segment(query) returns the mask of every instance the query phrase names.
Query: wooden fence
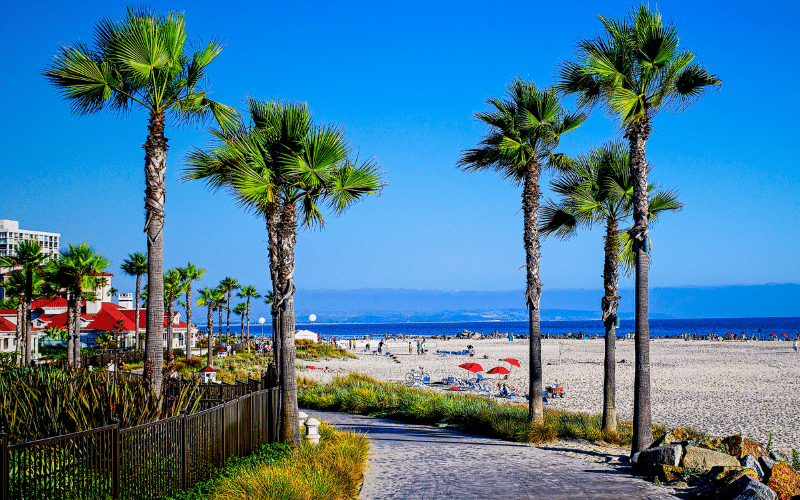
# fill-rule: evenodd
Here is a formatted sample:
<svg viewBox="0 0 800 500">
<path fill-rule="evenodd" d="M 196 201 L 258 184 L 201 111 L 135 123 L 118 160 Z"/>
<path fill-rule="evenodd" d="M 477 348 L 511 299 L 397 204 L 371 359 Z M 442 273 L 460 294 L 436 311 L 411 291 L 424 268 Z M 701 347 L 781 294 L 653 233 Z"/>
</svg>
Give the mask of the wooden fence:
<svg viewBox="0 0 800 500">
<path fill-rule="evenodd" d="M 206 393 L 201 401 L 200 410 L 192 414 L 185 413 L 139 426 L 122 429 L 118 422 L 99 428 L 36 441 L 9 445 L 7 433 L 0 434 L 0 491 L 3 500 L 40 499 L 115 499 L 157 499 L 181 489 L 185 490 L 206 479 L 230 457 L 249 455 L 263 445 L 277 441 L 279 388 L 262 389 L 260 380 L 251 379 L 246 383 L 222 385 L 210 384 L 200 386 Z"/>
</svg>

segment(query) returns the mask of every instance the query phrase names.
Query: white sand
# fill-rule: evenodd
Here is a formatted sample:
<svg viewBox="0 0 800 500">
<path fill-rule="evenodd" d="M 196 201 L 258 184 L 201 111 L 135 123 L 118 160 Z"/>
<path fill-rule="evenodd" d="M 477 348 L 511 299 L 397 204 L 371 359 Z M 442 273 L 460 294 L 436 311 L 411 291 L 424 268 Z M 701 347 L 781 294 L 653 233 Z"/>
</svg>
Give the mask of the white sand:
<svg viewBox="0 0 800 500">
<path fill-rule="evenodd" d="M 773 432 L 773 447 L 784 451 L 800 446 L 800 356 L 794 352 L 790 342 L 726 342 L 667 340 L 651 341 L 652 421 L 669 426 L 691 426 L 712 436 L 724 436 L 740 433 L 762 443 L 767 443 L 769 433 Z M 376 356 L 358 352 L 359 359 L 300 362 L 307 365 L 367 374 L 381 380 L 400 381 L 413 368 L 423 367 L 434 381 L 451 375 L 465 377 L 471 374 L 457 366 L 463 362 L 477 362 L 486 370 L 498 365 L 512 368 L 507 383 L 527 394 L 529 343 L 525 340 L 451 340 L 437 342 L 438 349 L 459 350 L 470 344 L 475 347 L 475 357 L 422 355 L 397 355 L 400 364 L 385 356 Z M 559 382 L 565 386 L 566 397 L 550 399 L 553 407 L 596 413 L 602 413 L 604 340 L 544 340 L 543 344 L 544 386 Z M 633 407 L 634 343 L 629 340 L 617 341 L 616 401 L 619 419 L 631 419 Z M 334 374 L 309 369 L 302 374 L 322 380 L 330 380 Z M 508 357 L 519 359 L 522 368 L 512 367 L 499 359 Z M 562 359 L 559 365 L 559 344 Z"/>
</svg>

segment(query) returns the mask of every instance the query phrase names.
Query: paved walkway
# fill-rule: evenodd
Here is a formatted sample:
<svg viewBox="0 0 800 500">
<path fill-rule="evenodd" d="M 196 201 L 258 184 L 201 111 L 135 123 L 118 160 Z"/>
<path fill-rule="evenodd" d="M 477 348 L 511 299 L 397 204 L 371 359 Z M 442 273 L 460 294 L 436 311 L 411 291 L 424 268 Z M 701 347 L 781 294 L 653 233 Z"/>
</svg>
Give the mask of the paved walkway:
<svg viewBox="0 0 800 500">
<path fill-rule="evenodd" d="M 364 500 L 492 500 L 543 499 L 664 500 L 677 498 L 661 488 L 605 465 L 576 459 L 523 444 L 466 435 L 453 430 L 406 424 L 383 419 L 332 412 L 304 410 L 310 415 L 341 428 L 367 434 L 371 441 L 371 454 L 360 498 Z"/>
</svg>

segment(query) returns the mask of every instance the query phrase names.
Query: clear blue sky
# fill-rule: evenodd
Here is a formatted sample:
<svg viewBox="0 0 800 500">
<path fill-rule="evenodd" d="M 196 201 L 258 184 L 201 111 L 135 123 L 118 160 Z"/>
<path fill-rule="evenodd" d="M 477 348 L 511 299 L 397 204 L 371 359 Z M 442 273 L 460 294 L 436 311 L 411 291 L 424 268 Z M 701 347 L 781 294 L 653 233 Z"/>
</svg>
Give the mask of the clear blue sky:
<svg viewBox="0 0 800 500">
<path fill-rule="evenodd" d="M 493 2 L 253 2 L 247 5 L 177 1 L 152 4 L 157 11 L 185 11 L 190 40 L 222 39 L 227 47 L 209 69 L 214 99 L 239 106 L 244 94 L 306 101 L 318 121 L 340 124 L 363 156 L 377 156 L 391 185 L 380 197 L 371 197 L 338 219 L 330 218 L 324 230 L 299 235 L 296 279 L 302 288 L 382 288 L 500 290 L 523 289 L 524 281 L 520 190 L 492 174 L 463 174 L 454 167 L 460 151 L 475 146 L 484 130 L 472 117 L 487 96 L 503 93 L 507 82 L 517 75 L 548 85 L 559 61 L 572 58 L 576 38 L 594 36 L 601 27 L 595 15 L 624 16 L 630 2 Z M 800 192 L 797 83 L 800 79 L 796 55 L 798 12 L 795 2 L 659 2 L 664 17 L 677 23 L 683 44 L 723 80 L 723 88 L 681 115 L 659 114 L 647 149 L 654 182 L 678 189 L 687 208 L 664 218 L 653 232 L 652 286 L 690 286 L 800 282 Z M 137 111 L 122 119 L 106 114 L 77 118 L 39 74 L 60 45 L 91 40 L 96 21 L 124 14 L 124 2 L 53 2 L 42 4 L 9 0 L 0 5 L 0 42 L 6 49 L 0 86 L 2 188 L 0 218 L 20 220 L 21 227 L 62 233 L 62 242 L 87 241 L 112 261 L 116 288 L 130 292 L 133 281 L 119 276 L 119 265 L 129 252 L 144 251 L 143 166 L 146 115 Z M 191 262 L 210 270 L 203 284 L 214 285 L 227 274 L 265 291 L 268 287 L 264 222 L 239 211 L 225 193 L 210 194 L 201 184 L 178 181 L 188 148 L 209 143 L 206 131 L 169 126 L 165 258 L 167 268 Z M 542 253 L 542 278 L 546 288 L 601 288 L 602 234 L 595 230 L 566 243 L 546 240 Z M 579 153 L 618 136 L 614 123 L 596 111 L 586 125 L 562 140 L 562 152 Z"/>
</svg>

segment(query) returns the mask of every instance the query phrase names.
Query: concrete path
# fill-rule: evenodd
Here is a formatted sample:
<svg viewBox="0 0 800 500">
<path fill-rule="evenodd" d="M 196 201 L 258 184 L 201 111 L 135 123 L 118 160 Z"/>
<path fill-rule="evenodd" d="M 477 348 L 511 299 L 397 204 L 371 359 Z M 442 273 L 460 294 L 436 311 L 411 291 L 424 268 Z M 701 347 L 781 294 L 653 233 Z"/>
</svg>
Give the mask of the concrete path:
<svg viewBox="0 0 800 500">
<path fill-rule="evenodd" d="M 677 498 L 661 488 L 605 465 L 576 459 L 523 444 L 466 435 L 456 431 L 426 426 L 410 425 L 383 419 L 332 412 L 305 410 L 310 415 L 342 429 L 365 433 L 371 441 L 371 454 L 360 498 L 364 500 L 501 500 L 532 499 L 664 500 Z"/>
</svg>

